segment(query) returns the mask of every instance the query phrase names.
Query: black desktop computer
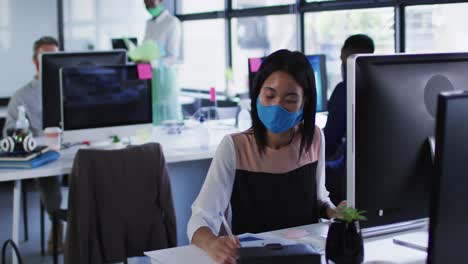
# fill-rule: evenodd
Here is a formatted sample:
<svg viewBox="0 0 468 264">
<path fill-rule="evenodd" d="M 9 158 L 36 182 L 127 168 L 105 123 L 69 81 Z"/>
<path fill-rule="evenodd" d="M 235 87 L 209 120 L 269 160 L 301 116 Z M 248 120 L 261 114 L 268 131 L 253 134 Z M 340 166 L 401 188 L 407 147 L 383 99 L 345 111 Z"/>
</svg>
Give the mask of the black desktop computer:
<svg viewBox="0 0 468 264">
<path fill-rule="evenodd" d="M 426 225 L 429 211 L 430 184 L 434 171 L 431 140 L 434 136 L 437 104 L 437 97 L 440 92 L 467 89 L 468 79 L 468 53 L 458 53 L 456 54 L 406 54 L 384 55 L 356 55 L 349 58 L 347 68 L 348 83 L 347 126 L 347 199 L 350 206 L 366 211 L 368 220 L 361 223 L 364 236 L 378 235 Z"/>
<path fill-rule="evenodd" d="M 435 175 L 431 194 L 428 263 L 437 264 L 450 262 L 461 263 L 468 263 L 468 252 L 465 244 L 468 238 L 468 214 L 464 209 L 468 200 L 468 92 L 458 91 L 450 93 L 445 93 L 439 96 L 438 110 L 437 115 L 436 138 Z"/>
<path fill-rule="evenodd" d="M 59 73 L 61 68 L 69 66 L 81 66 L 108 65 L 125 65 L 127 60 L 126 54 L 126 50 L 114 50 L 116 51 L 100 52 L 81 52 L 71 53 L 65 52 L 47 53 L 43 53 L 40 58 L 40 75 L 42 94 L 43 122 L 43 128 L 50 127 L 61 127 L 60 100 L 60 82 Z"/>
<path fill-rule="evenodd" d="M 317 96 L 317 103 L 316 112 L 323 112 L 327 111 L 327 84 L 328 86 L 326 67 L 326 59 L 325 55 L 306 55 L 307 58 L 312 67 L 315 77 L 315 81 Z M 255 76 L 258 71 L 261 64 L 265 58 L 248 58 L 248 65 L 249 73 L 248 77 L 249 85 L 249 90 L 252 89 Z"/>
</svg>

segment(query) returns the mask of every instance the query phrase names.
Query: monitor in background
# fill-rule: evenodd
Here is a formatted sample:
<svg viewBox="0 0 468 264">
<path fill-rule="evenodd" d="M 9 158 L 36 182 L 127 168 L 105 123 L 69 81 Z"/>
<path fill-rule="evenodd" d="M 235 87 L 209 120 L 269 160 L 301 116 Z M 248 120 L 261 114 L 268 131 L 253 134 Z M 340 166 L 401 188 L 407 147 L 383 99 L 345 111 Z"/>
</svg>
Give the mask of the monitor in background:
<svg viewBox="0 0 468 264">
<path fill-rule="evenodd" d="M 125 137 L 135 135 L 136 125 L 152 125 L 152 102 L 151 79 L 140 79 L 136 64 L 127 66 L 103 66 L 81 67 L 67 67 L 61 69 L 61 110 L 64 134 L 64 142 L 72 142 L 86 140 L 102 140 L 114 135 Z"/>
<path fill-rule="evenodd" d="M 115 38 L 111 39 L 112 44 L 112 48 L 115 50 L 120 49 L 124 49 L 128 51 L 128 47 L 127 46 L 125 43 L 125 39 L 127 39 L 132 42 L 136 47 L 138 44 L 137 38 L 133 37 L 129 38 Z"/>
<path fill-rule="evenodd" d="M 368 220 L 362 223 L 364 236 L 376 235 L 426 225 L 429 214 L 429 200 L 430 180 L 434 171 L 433 164 L 432 150 L 429 138 L 434 136 L 437 97 L 440 92 L 458 89 L 466 89 L 468 81 L 468 52 L 457 54 L 427 54 L 369 55 L 355 55 L 348 58 L 347 70 L 348 81 L 347 156 L 347 200 L 350 206 L 366 211 Z"/>
<path fill-rule="evenodd" d="M 43 53 L 40 57 L 40 66 L 42 97 L 43 121 L 43 128 L 50 127 L 62 127 L 61 121 L 60 100 L 60 80 L 59 76 L 61 67 L 74 66 L 113 65 L 126 65 L 126 50 L 115 50 L 117 51 L 101 52 L 85 52 L 69 53 L 65 52 L 49 53 Z"/>
<path fill-rule="evenodd" d="M 468 263 L 468 253 L 466 246 L 468 231 L 468 214 L 464 209 L 468 200 L 468 164 L 467 160 L 468 154 L 468 92 L 453 92 L 440 95 L 439 99 L 437 116 L 436 139 L 435 174 L 431 196 L 430 221 L 428 263 L 434 264 L 447 263 L 447 260 L 452 260 L 458 263 Z"/>
<path fill-rule="evenodd" d="M 326 59 L 325 55 L 308 55 L 306 56 L 310 63 L 312 67 L 315 76 L 317 96 L 317 112 L 323 112 L 327 110 L 327 83 L 328 85 L 326 70 Z M 248 65 L 249 73 L 248 77 L 249 85 L 249 89 L 252 89 L 255 76 L 259 69 L 261 64 L 265 58 L 248 58 Z"/>
</svg>

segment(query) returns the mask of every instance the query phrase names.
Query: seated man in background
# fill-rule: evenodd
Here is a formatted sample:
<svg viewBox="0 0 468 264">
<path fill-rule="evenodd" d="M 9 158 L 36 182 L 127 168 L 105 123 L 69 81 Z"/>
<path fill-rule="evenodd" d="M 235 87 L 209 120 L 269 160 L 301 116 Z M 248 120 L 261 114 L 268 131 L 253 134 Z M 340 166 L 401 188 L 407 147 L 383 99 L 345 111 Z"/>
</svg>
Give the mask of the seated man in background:
<svg viewBox="0 0 468 264">
<path fill-rule="evenodd" d="M 330 193 L 331 202 L 335 203 L 346 200 L 346 136 L 347 107 L 346 64 L 347 58 L 351 55 L 361 53 L 374 53 L 374 42 L 369 36 L 362 34 L 357 34 L 347 38 L 341 50 L 341 66 L 343 81 L 336 85 L 328 103 L 328 119 L 324 131 L 326 147 L 326 186 Z"/>
<path fill-rule="evenodd" d="M 39 78 L 40 74 L 39 55 L 44 52 L 57 52 L 59 49 L 59 43 L 54 37 L 45 36 L 34 42 L 33 49 L 33 60 L 36 70 L 36 74 L 30 82 L 16 91 L 9 101 L 4 129 L 3 130 L 3 136 L 6 136 L 8 129 L 14 129 L 16 121 L 18 117 L 18 106 L 24 105 L 26 109 L 26 116 L 29 121 L 29 128 L 34 137 L 43 136 L 42 119 L 42 95 Z M 50 219 L 52 219 L 52 212 L 60 208 L 62 197 L 60 189 L 61 181 L 60 177 L 45 177 L 36 179 L 41 201 L 48 213 Z M 48 247 L 48 251 L 52 253 L 52 234 L 49 234 Z M 59 224 L 59 238 L 62 238 L 62 226 Z M 62 247 L 62 239 L 59 239 L 59 251 Z"/>
</svg>

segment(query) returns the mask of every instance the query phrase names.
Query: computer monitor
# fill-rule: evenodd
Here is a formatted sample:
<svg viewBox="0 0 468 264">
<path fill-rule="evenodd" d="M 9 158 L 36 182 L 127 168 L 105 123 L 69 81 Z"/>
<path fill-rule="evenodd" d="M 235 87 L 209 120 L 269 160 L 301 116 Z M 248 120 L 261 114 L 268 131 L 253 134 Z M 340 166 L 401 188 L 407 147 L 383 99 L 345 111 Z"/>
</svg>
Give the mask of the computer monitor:
<svg viewBox="0 0 468 264">
<path fill-rule="evenodd" d="M 466 246 L 468 231 L 468 215 L 464 210 L 468 196 L 468 164 L 467 160 L 468 152 L 468 106 L 468 92 L 457 91 L 450 93 L 445 93 L 439 96 L 437 116 L 436 137 L 435 175 L 432 186 L 430 213 L 428 263 L 433 264 L 445 263 L 449 260 L 459 263 L 468 263 L 468 253 Z"/>
<path fill-rule="evenodd" d="M 46 53 L 41 54 L 40 59 L 40 66 L 42 97 L 43 121 L 43 128 L 50 127 L 62 127 L 61 121 L 60 102 L 60 83 L 59 72 L 62 67 L 83 65 L 81 66 L 104 65 L 126 65 L 126 50 L 116 50 L 114 51 L 92 52 L 82 52 L 70 53 L 66 52 Z"/>
<path fill-rule="evenodd" d="M 125 39 L 127 39 L 132 42 L 136 47 L 138 44 L 137 38 L 133 37 L 130 38 L 115 38 L 111 39 L 112 44 L 112 48 L 115 50 L 122 49 L 128 50 L 128 48 L 126 44 L 125 43 Z"/>
<path fill-rule="evenodd" d="M 367 211 L 368 221 L 362 222 L 363 236 L 368 236 L 408 229 L 427 224 L 429 213 L 429 202 L 430 180 L 434 171 L 431 146 L 429 138 L 434 136 L 437 97 L 440 92 L 468 88 L 468 53 L 456 54 L 406 54 L 384 55 L 353 55 L 347 61 L 348 76 L 347 129 L 347 200 L 350 206 Z"/>
<path fill-rule="evenodd" d="M 151 126 L 152 122 L 152 92 L 151 79 L 140 78 L 137 65 L 118 66 L 65 67 L 61 69 L 61 115 L 63 120 L 64 142 L 88 140 L 101 140 L 113 135 L 124 137 L 135 135 L 136 125 Z"/>
<path fill-rule="evenodd" d="M 317 106 L 316 108 L 317 112 L 323 112 L 327 110 L 327 83 L 328 85 L 326 70 L 326 59 L 325 55 L 308 55 L 306 56 L 310 63 L 312 67 L 315 76 L 317 96 Z M 261 64 L 265 58 L 248 58 L 249 77 L 249 89 L 252 89 L 255 76 L 259 69 Z"/>
</svg>

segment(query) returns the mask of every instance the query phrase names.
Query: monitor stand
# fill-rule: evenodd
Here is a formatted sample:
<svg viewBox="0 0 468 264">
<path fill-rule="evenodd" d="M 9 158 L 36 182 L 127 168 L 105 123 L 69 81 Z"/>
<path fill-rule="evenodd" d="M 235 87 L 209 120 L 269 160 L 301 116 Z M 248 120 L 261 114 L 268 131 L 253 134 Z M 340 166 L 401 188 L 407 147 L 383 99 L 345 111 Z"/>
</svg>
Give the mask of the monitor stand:
<svg viewBox="0 0 468 264">
<path fill-rule="evenodd" d="M 429 219 L 427 218 L 423 218 L 425 219 L 421 219 L 403 222 L 387 225 L 367 228 L 363 228 L 362 231 L 362 236 L 363 238 L 367 238 L 384 235 L 389 234 L 397 233 L 405 231 L 417 229 L 427 227 L 429 223 Z"/>
</svg>

